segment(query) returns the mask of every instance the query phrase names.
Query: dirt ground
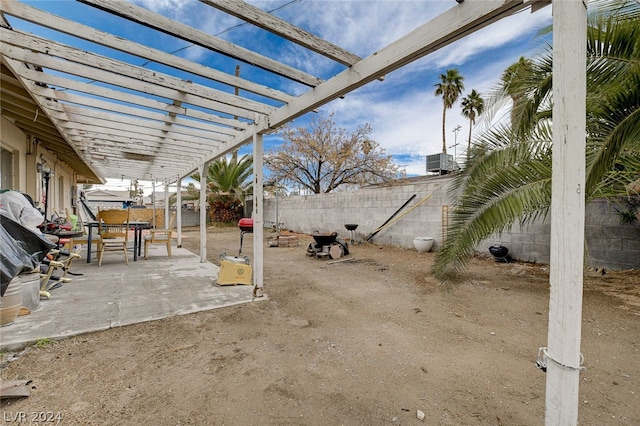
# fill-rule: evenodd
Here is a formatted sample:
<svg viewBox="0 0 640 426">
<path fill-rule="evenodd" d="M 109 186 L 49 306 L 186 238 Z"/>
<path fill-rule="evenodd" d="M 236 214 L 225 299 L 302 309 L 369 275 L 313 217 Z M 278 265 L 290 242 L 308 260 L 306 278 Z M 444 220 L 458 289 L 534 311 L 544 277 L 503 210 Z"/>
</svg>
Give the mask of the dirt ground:
<svg viewBox="0 0 640 426">
<path fill-rule="evenodd" d="M 487 258 L 476 258 L 466 274 L 466 282 L 451 293 L 444 293 L 428 272 L 435 254 L 372 244 L 351 245 L 352 260 L 334 263 L 305 256 L 310 237 L 301 235 L 299 247 L 268 248 L 274 233 L 265 233 L 265 299 L 252 303 L 104 331 L 26 349 L 22 354 L 4 354 L 0 376 L 3 380 L 32 379 L 31 397 L 2 402 L 3 424 L 12 424 L 19 413 L 27 413 L 22 423 L 78 425 L 455 425 L 539 425 L 544 423 L 546 374 L 534 366 L 539 348 L 546 345 L 549 301 L 547 266 L 518 263 L 498 264 Z M 580 374 L 579 423 L 583 425 L 639 425 L 640 417 L 640 271 L 586 273 L 581 344 L 587 369 Z M 217 263 L 220 253 L 237 254 L 239 242 L 238 228 L 210 229 L 207 242 L 208 258 Z M 199 245 L 197 229 L 185 230 L 184 246 L 197 253 Z M 246 235 L 242 253 L 251 254 L 251 237 Z M 423 421 L 417 420 L 418 409 L 427 415 Z"/>
</svg>

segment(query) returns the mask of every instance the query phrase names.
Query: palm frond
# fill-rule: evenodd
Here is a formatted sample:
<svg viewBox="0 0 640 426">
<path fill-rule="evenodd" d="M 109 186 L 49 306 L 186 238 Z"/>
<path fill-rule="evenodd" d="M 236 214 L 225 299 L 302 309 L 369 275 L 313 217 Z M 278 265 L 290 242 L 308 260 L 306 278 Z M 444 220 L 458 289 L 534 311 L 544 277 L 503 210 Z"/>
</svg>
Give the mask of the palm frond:
<svg viewBox="0 0 640 426">
<path fill-rule="evenodd" d="M 551 178 L 551 148 L 550 129 L 548 125 L 541 126 L 532 134 L 532 138 L 515 142 L 514 136 L 507 127 L 488 133 L 480 140 L 478 149 L 474 151 L 470 168 L 466 170 L 454 184 L 459 195 L 454 205 L 443 247 L 438 251 L 432 272 L 447 284 L 453 284 L 456 273 L 462 269 L 474 254 L 475 247 L 482 241 L 495 233 L 508 229 L 518 221 L 523 225 L 546 215 L 550 202 Z"/>
<path fill-rule="evenodd" d="M 507 96 L 513 101 L 511 126 L 503 125 L 482 135 L 472 151 L 468 168 L 453 182 L 452 191 L 458 194 L 443 247 L 436 256 L 433 272 L 448 284 L 471 257 L 477 244 L 491 235 L 508 229 L 515 223 L 525 224 L 547 215 L 551 201 L 552 127 L 552 52 L 548 49 L 535 60 L 528 62 L 522 58 L 503 75 L 503 86 L 493 93 L 499 98 L 486 101 L 489 107 L 499 105 Z M 616 197 L 630 195 L 632 184 L 640 180 L 640 2 L 594 0 L 596 13 L 591 14 L 589 19 L 587 52 L 586 165 L 587 202 L 595 197 Z"/>
</svg>

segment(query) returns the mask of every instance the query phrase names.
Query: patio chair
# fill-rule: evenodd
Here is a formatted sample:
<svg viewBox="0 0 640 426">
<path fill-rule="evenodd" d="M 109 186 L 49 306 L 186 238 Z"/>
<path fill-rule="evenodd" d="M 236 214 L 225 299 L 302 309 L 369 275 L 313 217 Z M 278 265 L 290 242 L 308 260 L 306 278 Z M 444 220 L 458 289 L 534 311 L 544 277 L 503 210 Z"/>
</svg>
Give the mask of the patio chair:
<svg viewBox="0 0 640 426">
<path fill-rule="evenodd" d="M 122 250 L 125 256 L 126 265 L 128 265 L 128 256 L 127 249 L 129 229 L 129 223 L 130 209 L 125 210 L 99 210 L 97 215 L 99 235 L 98 252 L 99 266 L 101 266 L 102 261 L 105 251 L 115 251 Z"/>
<path fill-rule="evenodd" d="M 170 216 L 168 228 L 160 229 L 151 229 L 149 234 L 144 236 L 144 258 L 148 260 L 148 250 L 149 244 L 165 244 L 167 248 L 168 257 L 172 257 L 171 248 L 172 233 L 175 225 L 176 217 L 176 212 L 172 212 Z"/>
</svg>

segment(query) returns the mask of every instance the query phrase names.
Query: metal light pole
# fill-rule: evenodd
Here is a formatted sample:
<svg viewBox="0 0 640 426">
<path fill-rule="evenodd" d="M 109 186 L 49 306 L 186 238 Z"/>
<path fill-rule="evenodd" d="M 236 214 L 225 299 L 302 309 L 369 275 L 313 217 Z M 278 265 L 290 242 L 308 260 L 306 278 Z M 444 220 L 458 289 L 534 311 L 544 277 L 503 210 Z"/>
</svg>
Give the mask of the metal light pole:
<svg viewBox="0 0 640 426">
<path fill-rule="evenodd" d="M 457 158 L 457 148 L 456 148 L 458 144 L 457 141 L 457 137 L 458 133 L 461 129 L 462 128 L 460 124 L 453 129 L 454 135 L 454 144 L 448 147 L 450 148 L 454 148 L 454 159 L 453 163 L 456 164 Z M 453 165 L 452 163 L 452 167 L 454 167 Z"/>
<path fill-rule="evenodd" d="M 457 141 L 457 136 L 462 127 L 460 124 L 453 129 L 454 135 L 454 145 L 453 145 L 448 148 L 454 148 L 454 162 L 457 158 L 457 152 L 456 148 L 458 144 Z"/>
</svg>

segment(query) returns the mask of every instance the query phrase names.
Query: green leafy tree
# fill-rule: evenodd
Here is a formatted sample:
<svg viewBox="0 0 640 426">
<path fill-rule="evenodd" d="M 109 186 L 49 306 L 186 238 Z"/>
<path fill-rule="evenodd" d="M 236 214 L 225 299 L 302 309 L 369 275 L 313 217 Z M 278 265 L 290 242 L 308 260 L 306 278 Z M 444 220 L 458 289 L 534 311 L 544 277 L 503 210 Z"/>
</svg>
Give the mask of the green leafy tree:
<svg viewBox="0 0 640 426">
<path fill-rule="evenodd" d="M 199 200 L 199 190 L 195 186 L 193 182 L 189 182 L 186 186 L 182 188 L 181 200 L 183 204 L 188 201 Z M 171 194 L 169 198 L 170 198 L 170 205 L 176 204 L 177 200 L 177 194 Z"/>
<path fill-rule="evenodd" d="M 469 132 L 468 136 L 467 159 L 467 166 L 469 162 L 471 148 L 472 130 L 473 126 L 475 125 L 476 117 L 480 115 L 484 112 L 484 100 L 476 90 L 473 88 L 470 94 L 462 99 L 461 103 L 462 109 L 462 115 L 469 120 Z"/>
<path fill-rule="evenodd" d="M 552 57 L 549 49 L 516 77 L 524 82 L 510 80 L 510 84 L 521 88 L 522 99 L 517 102 L 521 111 L 512 127 L 506 125 L 490 131 L 481 137 L 472 153 L 471 165 L 454 183 L 459 195 L 453 210 L 444 245 L 437 255 L 433 268 L 435 275 L 446 281 L 455 277 L 474 253 L 474 247 L 492 234 L 509 228 L 516 221 L 524 224 L 547 215 L 551 198 L 552 135 L 551 111 L 552 107 Z M 587 59 L 586 198 L 628 196 L 629 187 L 640 174 L 640 6 L 637 2 L 593 0 L 589 6 L 596 6 L 596 13 L 590 14 L 587 35 Z M 505 87 L 503 93 L 510 93 Z"/>
<path fill-rule="evenodd" d="M 293 185 L 305 188 L 316 194 L 331 192 L 342 186 L 381 183 L 404 177 L 404 173 L 375 141 L 369 139 L 372 129 L 369 124 L 359 127 L 351 133 L 337 126 L 332 114 L 327 117 L 322 115 L 312 119 L 309 128 L 297 127 L 299 128 L 285 127 L 282 133 L 285 142 L 275 150 L 271 150 L 265 157 L 265 164 L 274 177 L 280 182 L 287 182 Z"/>
<path fill-rule="evenodd" d="M 452 108 L 464 89 L 463 82 L 464 78 L 457 69 L 449 69 L 445 73 L 440 75 L 440 82 L 435 84 L 436 89 L 434 95 L 442 97 L 443 105 L 442 128 L 443 153 L 447 154 L 446 131 L 446 110 Z"/>
<path fill-rule="evenodd" d="M 134 179 L 132 183 L 133 187 L 130 189 L 129 193 L 129 197 L 137 203 L 141 203 L 141 202 L 143 198 L 144 192 L 142 188 L 140 188 L 138 179 Z"/>
</svg>

